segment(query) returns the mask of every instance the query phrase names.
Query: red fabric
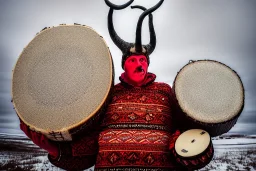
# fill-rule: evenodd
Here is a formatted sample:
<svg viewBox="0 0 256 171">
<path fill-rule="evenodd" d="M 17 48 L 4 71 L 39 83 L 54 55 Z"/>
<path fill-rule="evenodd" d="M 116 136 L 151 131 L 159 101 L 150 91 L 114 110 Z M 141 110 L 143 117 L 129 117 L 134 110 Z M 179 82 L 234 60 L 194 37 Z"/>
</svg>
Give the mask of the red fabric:
<svg viewBox="0 0 256 171">
<path fill-rule="evenodd" d="M 72 153 L 73 156 L 80 156 L 93 155 L 97 155 L 98 149 L 98 138 L 99 132 L 95 131 L 90 132 L 92 133 L 85 135 L 87 136 L 80 137 L 78 140 L 74 141 L 71 143 Z"/>
<path fill-rule="evenodd" d="M 52 164 L 65 170 L 84 170 L 89 168 L 96 164 L 96 157 L 98 153 L 98 142 L 97 144 L 98 138 L 98 134 L 100 134 L 96 131 L 91 131 L 91 133 L 87 133 L 70 142 L 59 142 L 59 145 L 61 154 L 59 158 L 58 159 L 54 158 L 51 157 L 53 156 L 48 156 L 49 160 Z"/>
<path fill-rule="evenodd" d="M 177 139 L 180 135 L 181 134 L 179 130 L 178 130 L 173 134 L 172 134 L 170 143 L 169 144 L 169 149 L 171 150 L 175 147 L 175 143 Z"/>
<path fill-rule="evenodd" d="M 95 166 L 95 170 L 127 169 L 127 170 L 132 168 L 154 170 L 172 170 L 178 167 L 169 150 L 169 145 L 172 138 L 172 133 L 174 128 L 172 122 L 173 111 L 172 103 L 171 88 L 168 84 L 152 82 L 155 78 L 154 74 L 149 74 L 145 82 L 146 86 L 137 87 L 125 86 L 129 84 L 121 77 L 123 83 L 115 85 L 112 95 L 112 99 L 105 115 L 102 125 L 104 129 L 100 134 L 99 139 L 99 152 L 97 157 L 97 161 Z"/>
<path fill-rule="evenodd" d="M 26 134 L 28 138 L 30 138 L 33 142 L 35 144 L 41 148 L 49 152 L 49 153 L 52 157 L 57 158 L 59 154 L 58 145 L 51 141 L 44 135 L 38 132 L 33 131 L 29 129 L 29 127 L 20 120 L 20 129 Z"/>
<path fill-rule="evenodd" d="M 72 171 L 81 171 L 87 169 L 91 167 L 95 164 L 96 160 L 96 155 L 90 155 L 80 156 L 76 156 L 62 155 L 61 159 L 59 160 L 54 159 L 50 156 L 48 156 L 50 162 L 57 167 L 61 168 L 65 170 Z"/>
</svg>

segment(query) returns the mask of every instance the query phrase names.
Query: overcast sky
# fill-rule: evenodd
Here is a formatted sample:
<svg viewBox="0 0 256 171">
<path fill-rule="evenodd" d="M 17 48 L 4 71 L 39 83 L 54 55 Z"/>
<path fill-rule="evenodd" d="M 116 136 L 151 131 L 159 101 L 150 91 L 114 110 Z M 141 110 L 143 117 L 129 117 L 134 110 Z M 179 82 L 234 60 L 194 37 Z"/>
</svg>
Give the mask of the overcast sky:
<svg viewBox="0 0 256 171">
<path fill-rule="evenodd" d="M 255 134 L 256 130 L 255 126 L 256 122 L 256 75 L 255 77 L 256 69 L 256 0 L 250 0 L 166 0 L 158 10 L 153 13 L 154 21 L 157 39 L 157 43 L 155 51 L 150 56 L 151 61 L 149 71 L 157 75 L 157 81 L 165 82 L 172 86 L 174 78 L 180 69 L 191 60 L 209 59 L 219 61 L 229 66 L 239 74 L 243 82 L 245 89 L 245 107 L 237 123 L 230 131 L 232 133 Z M 69 24 L 78 23 L 92 27 L 95 30 L 104 38 L 111 51 L 113 57 L 115 69 L 115 83 L 118 83 L 118 77 L 123 72 L 121 68 L 121 51 L 115 46 L 110 38 L 107 28 L 107 16 L 109 8 L 103 0 L 36 0 L 24 0 L 20 1 L 14 0 L 0 0 L 0 133 L 22 133 L 19 129 L 19 122 L 12 105 L 11 100 L 11 72 L 20 54 L 27 44 L 35 37 L 36 33 L 46 27 L 57 26 L 62 23 Z M 137 21 L 142 11 L 137 9 L 126 8 L 125 10 L 114 12 L 114 23 L 116 30 L 120 37 L 129 42 L 134 42 Z M 149 8 L 156 4 L 159 0 L 135 0 L 132 5 L 141 5 Z M 142 39 L 143 44 L 147 44 L 149 40 L 148 33 L 147 17 L 143 24 Z M 129 0 L 110 0 L 116 4 L 123 4 Z"/>
</svg>

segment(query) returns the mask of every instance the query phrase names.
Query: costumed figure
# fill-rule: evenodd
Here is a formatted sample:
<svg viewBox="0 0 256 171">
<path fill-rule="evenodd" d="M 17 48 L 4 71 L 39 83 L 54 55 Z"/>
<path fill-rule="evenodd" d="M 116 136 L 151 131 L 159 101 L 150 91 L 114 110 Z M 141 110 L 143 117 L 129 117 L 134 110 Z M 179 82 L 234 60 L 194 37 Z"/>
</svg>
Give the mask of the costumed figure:
<svg viewBox="0 0 256 171">
<path fill-rule="evenodd" d="M 100 116 L 99 124 L 85 134 L 81 134 L 76 138 L 71 141 L 67 141 L 57 142 L 50 140 L 44 135 L 38 132 L 30 130 L 28 126 L 21 121 L 20 127 L 24 132 L 35 144 L 49 152 L 49 159 L 52 164 L 58 167 L 68 170 L 81 170 L 89 168 L 95 165 L 95 170 L 104 171 L 148 171 L 191 170 L 201 168 L 205 166 L 211 161 L 213 154 L 213 149 L 209 134 L 206 131 L 200 130 L 195 131 L 196 136 L 207 136 L 209 142 L 198 145 L 204 147 L 204 154 L 200 155 L 197 153 L 189 154 L 195 147 L 182 147 L 182 143 L 186 141 L 186 136 L 179 136 L 190 129 L 188 123 L 185 127 L 180 121 L 180 116 L 183 112 L 180 107 L 172 89 L 168 84 L 160 82 L 155 82 L 156 75 L 147 71 L 150 61 L 150 56 L 154 50 L 156 45 L 156 37 L 153 25 L 153 17 L 151 13 L 160 7 L 164 0 L 159 1 L 154 7 L 147 9 L 141 6 L 134 6 L 131 8 L 138 8 L 144 11 L 139 18 L 137 26 L 135 43 L 128 43 L 121 39 L 115 32 L 112 19 L 113 11 L 123 9 L 129 6 L 134 0 L 131 0 L 123 5 L 115 5 L 107 0 L 104 1 L 110 8 L 108 16 L 108 27 L 110 35 L 113 41 L 123 53 L 122 60 L 122 67 L 124 70 L 120 77 L 120 83 L 116 84 L 111 91 L 110 95 L 110 99 L 107 105 L 106 112 Z M 141 38 L 141 29 L 143 20 L 147 15 L 149 19 L 150 42 L 146 45 L 142 45 Z M 201 138 L 189 140 L 191 144 L 202 143 Z M 179 150 L 185 154 L 183 157 L 180 155 Z M 176 139 L 179 143 L 175 145 Z"/>
</svg>

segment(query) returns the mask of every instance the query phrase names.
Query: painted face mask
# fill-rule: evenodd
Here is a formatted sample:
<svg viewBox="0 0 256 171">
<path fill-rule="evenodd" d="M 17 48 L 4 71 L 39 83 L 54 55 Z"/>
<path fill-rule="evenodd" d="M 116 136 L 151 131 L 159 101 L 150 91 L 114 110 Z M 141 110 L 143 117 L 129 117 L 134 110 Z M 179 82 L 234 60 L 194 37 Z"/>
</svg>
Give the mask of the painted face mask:
<svg viewBox="0 0 256 171">
<path fill-rule="evenodd" d="M 124 66 L 125 73 L 125 77 L 128 82 L 129 83 L 135 86 L 138 86 L 142 85 L 143 82 L 147 73 L 148 67 L 147 58 L 143 55 L 132 55 L 125 61 Z"/>
</svg>

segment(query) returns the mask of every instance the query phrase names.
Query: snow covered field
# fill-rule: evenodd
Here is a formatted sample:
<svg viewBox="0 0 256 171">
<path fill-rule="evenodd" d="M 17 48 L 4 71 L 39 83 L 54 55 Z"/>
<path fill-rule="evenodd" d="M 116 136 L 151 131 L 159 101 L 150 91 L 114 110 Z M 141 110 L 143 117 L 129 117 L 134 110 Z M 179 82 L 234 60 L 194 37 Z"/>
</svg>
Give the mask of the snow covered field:
<svg viewBox="0 0 256 171">
<path fill-rule="evenodd" d="M 214 171 L 237 170 L 242 171 L 244 170 L 248 171 L 252 171 L 256 170 L 256 136 L 232 135 L 224 135 L 213 139 L 214 151 L 214 155 L 213 160 L 204 168 L 200 170 L 205 171 L 209 170 Z M 14 135 L 0 134 L 0 170 L 38 170 L 42 171 L 47 170 L 59 171 L 62 170 L 50 164 L 47 158 L 47 153 L 36 146 L 28 139 L 24 136 L 20 135 Z M 93 167 L 86 171 L 93 171 Z"/>
<path fill-rule="evenodd" d="M 200 170 L 210 170 L 227 171 L 231 170 L 246 171 L 254 171 L 256 168 L 256 137 L 254 136 L 240 136 L 236 135 L 238 136 L 223 136 L 220 140 L 220 138 L 213 139 L 214 151 L 214 155 L 213 160 L 204 168 Z"/>
</svg>

